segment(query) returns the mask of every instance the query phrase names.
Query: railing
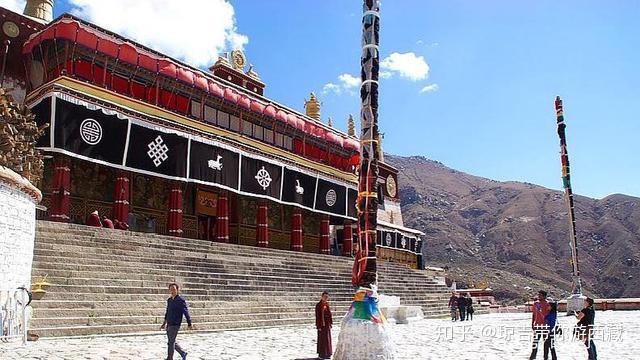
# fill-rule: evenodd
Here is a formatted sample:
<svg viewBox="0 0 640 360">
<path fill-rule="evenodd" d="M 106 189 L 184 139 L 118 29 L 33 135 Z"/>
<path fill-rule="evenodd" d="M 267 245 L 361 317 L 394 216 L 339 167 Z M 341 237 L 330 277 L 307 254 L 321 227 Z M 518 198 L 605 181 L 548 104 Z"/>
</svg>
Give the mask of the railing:
<svg viewBox="0 0 640 360">
<path fill-rule="evenodd" d="M 21 339 L 23 344 L 26 344 L 27 338 L 27 333 L 31 310 L 29 305 L 31 297 L 30 292 L 26 289 L 21 287 L 13 290 L 0 290 L 0 341 L 6 341 L 16 339 Z"/>
</svg>

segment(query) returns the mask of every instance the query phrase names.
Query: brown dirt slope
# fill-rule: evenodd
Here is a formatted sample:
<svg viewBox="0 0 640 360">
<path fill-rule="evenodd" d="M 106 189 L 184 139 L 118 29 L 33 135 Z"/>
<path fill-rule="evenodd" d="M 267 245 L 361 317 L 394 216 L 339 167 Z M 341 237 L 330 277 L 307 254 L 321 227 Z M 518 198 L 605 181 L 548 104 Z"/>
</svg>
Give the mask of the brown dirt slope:
<svg viewBox="0 0 640 360">
<path fill-rule="evenodd" d="M 494 289 L 502 301 L 513 302 L 530 297 L 536 289 L 547 288 L 555 298 L 565 296 L 571 288 L 568 214 L 562 193 L 531 184 L 516 182 L 500 182 L 463 173 L 422 157 L 403 157 L 386 155 L 385 160 L 399 169 L 399 182 L 405 225 L 419 229 L 425 233 L 424 255 L 428 265 L 447 267 L 451 276 L 460 283 L 478 286 L 484 282 Z M 575 197 L 580 263 L 585 293 L 599 297 L 640 297 L 640 198 L 617 194 L 599 200 L 580 196 Z"/>
</svg>

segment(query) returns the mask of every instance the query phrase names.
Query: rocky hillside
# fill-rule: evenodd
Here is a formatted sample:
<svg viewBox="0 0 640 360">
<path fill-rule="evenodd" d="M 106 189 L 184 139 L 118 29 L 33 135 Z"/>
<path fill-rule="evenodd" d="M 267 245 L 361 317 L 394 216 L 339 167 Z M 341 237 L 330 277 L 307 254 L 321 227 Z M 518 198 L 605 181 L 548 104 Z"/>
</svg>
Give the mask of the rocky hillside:
<svg viewBox="0 0 640 360">
<path fill-rule="evenodd" d="M 548 289 L 555 298 L 566 295 L 571 288 L 568 214 L 563 197 L 563 193 L 527 183 L 494 181 L 460 172 L 423 157 L 402 157 L 386 155 L 385 160 L 399 169 L 399 186 L 405 224 L 423 231 L 426 235 L 423 250 L 428 265 L 446 267 L 456 282 L 471 286 L 487 283 L 502 301 L 518 301 L 531 296 L 538 289 Z M 580 263 L 585 293 L 599 297 L 640 297 L 640 198 L 617 194 L 599 200 L 580 196 L 575 197 Z"/>
</svg>

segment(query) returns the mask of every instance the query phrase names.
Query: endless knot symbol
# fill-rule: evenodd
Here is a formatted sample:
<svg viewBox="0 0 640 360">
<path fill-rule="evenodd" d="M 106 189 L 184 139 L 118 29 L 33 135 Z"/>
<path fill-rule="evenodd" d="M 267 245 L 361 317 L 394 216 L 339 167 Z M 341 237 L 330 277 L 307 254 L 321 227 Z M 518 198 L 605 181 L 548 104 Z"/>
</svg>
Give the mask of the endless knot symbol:
<svg viewBox="0 0 640 360">
<path fill-rule="evenodd" d="M 391 243 L 392 239 L 391 234 L 387 233 L 386 238 L 385 236 L 385 241 L 387 246 L 391 246 Z"/>
<path fill-rule="evenodd" d="M 335 204 L 337 199 L 337 195 L 335 191 L 335 190 L 332 189 L 328 191 L 325 198 L 326 202 L 326 203 L 329 207 L 333 207 Z"/>
<path fill-rule="evenodd" d="M 83 141 L 90 145 L 94 145 L 98 144 L 101 140 L 102 136 L 102 129 L 100 124 L 96 120 L 88 118 L 83 121 L 80 126 L 80 134 Z"/>
<path fill-rule="evenodd" d="M 272 181 L 270 175 L 267 170 L 263 166 L 257 173 L 255 177 L 258 183 L 265 191 Z"/>
<path fill-rule="evenodd" d="M 167 146 L 164 144 L 163 140 L 159 134 L 156 139 L 150 143 L 148 145 L 149 150 L 147 154 L 153 162 L 157 168 L 160 164 L 169 158 L 167 154 L 169 150 Z"/>
</svg>

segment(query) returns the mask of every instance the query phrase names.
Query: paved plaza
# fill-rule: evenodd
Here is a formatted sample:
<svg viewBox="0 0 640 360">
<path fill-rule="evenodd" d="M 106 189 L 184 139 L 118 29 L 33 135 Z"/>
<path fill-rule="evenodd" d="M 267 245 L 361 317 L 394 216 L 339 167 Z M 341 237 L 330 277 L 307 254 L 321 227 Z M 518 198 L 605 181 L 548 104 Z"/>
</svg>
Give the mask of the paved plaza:
<svg viewBox="0 0 640 360">
<path fill-rule="evenodd" d="M 479 316 L 472 322 L 456 322 L 440 319 L 427 319 L 407 325 L 390 325 L 390 332 L 397 348 L 397 359 L 527 359 L 530 351 L 530 314 L 493 314 Z M 315 355 L 315 330 L 310 326 L 297 326 L 256 330 L 230 331 L 207 333 L 192 333 L 182 332 L 179 336 L 180 343 L 189 351 L 188 359 L 244 360 L 273 359 L 313 359 Z M 159 332 L 158 335 L 93 337 L 60 339 L 44 339 L 23 347 L 16 344 L 0 344 L 0 359 L 163 359 L 165 355 L 165 337 Z M 599 326 L 595 335 L 599 359 L 637 359 L 640 352 L 640 311 L 596 312 L 596 322 Z M 572 318 L 562 316 L 559 321 L 567 336 L 558 340 L 557 350 L 559 359 L 586 359 L 586 351 L 582 343 L 571 339 L 571 329 L 575 322 Z M 334 345 L 340 328 L 336 326 L 333 331 Z M 541 350 L 537 358 L 542 359 Z"/>
</svg>

